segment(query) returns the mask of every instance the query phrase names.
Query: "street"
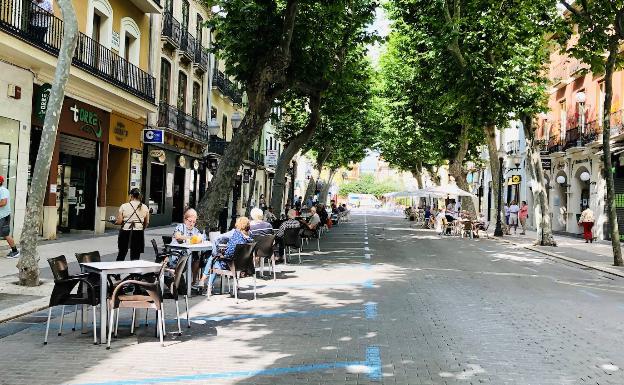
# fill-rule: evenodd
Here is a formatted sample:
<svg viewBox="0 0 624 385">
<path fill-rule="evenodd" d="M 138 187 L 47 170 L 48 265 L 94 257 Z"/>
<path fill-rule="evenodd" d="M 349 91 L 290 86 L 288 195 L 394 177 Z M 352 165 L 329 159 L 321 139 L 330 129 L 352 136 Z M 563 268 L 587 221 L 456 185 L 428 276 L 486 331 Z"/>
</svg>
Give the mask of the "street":
<svg viewBox="0 0 624 385">
<path fill-rule="evenodd" d="M 42 345 L 47 311 L 38 312 L 0 325 L 0 384 L 382 384 L 624 384 L 623 351 L 624 283 L 623 279 L 489 239 L 467 239 L 437 236 L 433 230 L 414 229 L 407 220 L 383 211 L 370 211 L 332 229 L 321 238 L 319 253 L 314 241 L 304 247 L 302 266 L 297 264 L 296 252 L 288 266 L 278 265 L 278 280 L 258 280 L 258 299 L 254 301 L 250 277 L 242 280 L 242 298 L 238 303 L 227 295 L 191 298 L 191 329 L 184 328 L 181 338 L 173 333 L 177 328 L 171 301 L 166 304 L 168 338 L 163 349 L 154 336 L 153 311 L 150 316 L 150 327 L 141 326 L 135 336 L 129 336 L 130 310 L 121 313 L 118 338 L 113 340 L 111 351 L 103 345 L 93 345 L 90 325 L 87 321 L 84 334 L 72 330 L 74 313 L 66 314 L 63 336 L 56 336 L 60 318 L 52 320 L 48 346 Z M 145 320 L 141 309 L 139 319 Z"/>
</svg>

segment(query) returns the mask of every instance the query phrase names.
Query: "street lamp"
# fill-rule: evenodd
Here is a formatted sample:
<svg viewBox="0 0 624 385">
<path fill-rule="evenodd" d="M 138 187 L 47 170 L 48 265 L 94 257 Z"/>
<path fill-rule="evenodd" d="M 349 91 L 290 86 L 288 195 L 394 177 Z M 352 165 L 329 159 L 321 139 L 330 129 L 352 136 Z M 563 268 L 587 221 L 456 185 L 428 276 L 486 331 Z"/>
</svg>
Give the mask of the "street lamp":
<svg viewBox="0 0 624 385">
<path fill-rule="evenodd" d="M 239 128 L 242 121 L 242 115 L 237 111 L 233 113 L 231 119 L 233 129 L 236 130 Z"/>
<path fill-rule="evenodd" d="M 503 161 L 506 154 L 502 147 L 502 143 L 497 153 L 499 160 L 499 176 L 500 174 L 499 180 L 500 184 L 498 197 L 497 202 L 497 206 L 496 227 L 494 232 L 494 236 L 502 237 L 503 233 L 501 219 L 502 198 L 503 190 Z"/>
</svg>

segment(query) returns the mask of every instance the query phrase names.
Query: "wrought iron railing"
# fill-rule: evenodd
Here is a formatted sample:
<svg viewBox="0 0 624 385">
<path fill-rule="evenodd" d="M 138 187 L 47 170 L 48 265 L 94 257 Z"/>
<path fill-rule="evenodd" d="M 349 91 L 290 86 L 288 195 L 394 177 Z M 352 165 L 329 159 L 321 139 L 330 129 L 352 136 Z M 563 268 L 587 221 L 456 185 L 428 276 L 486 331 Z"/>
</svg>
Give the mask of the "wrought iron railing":
<svg viewBox="0 0 624 385">
<path fill-rule="evenodd" d="M 559 135 L 554 135 L 550 137 L 548 144 L 548 150 L 550 153 L 563 151 L 563 148 L 562 141 Z"/>
<path fill-rule="evenodd" d="M 130 93 L 150 102 L 155 103 L 155 81 L 154 77 L 82 33 L 79 33 L 77 45 L 72 61 L 74 65 Z M 59 53 L 63 37 L 63 21 L 35 4 L 27 0 L 0 0 L 0 29 L 17 37 L 55 56 Z"/>
<path fill-rule="evenodd" d="M 187 31 L 182 28 L 181 35 L 180 49 L 187 58 L 191 60 L 195 60 L 196 43 L 196 39 Z"/>
<path fill-rule="evenodd" d="M 208 152 L 215 153 L 215 154 L 224 155 L 226 149 L 229 142 L 215 135 L 210 135 L 210 139 L 208 143 Z"/>
<path fill-rule="evenodd" d="M 159 106 L 158 126 L 161 127 L 169 128 L 199 141 L 208 142 L 208 127 L 206 123 L 192 116 L 187 114 L 175 107 L 167 104 L 166 102 L 161 102 Z"/>
<path fill-rule="evenodd" d="M 171 42 L 175 48 L 179 48 L 181 43 L 181 27 L 179 21 L 175 19 L 171 13 L 167 11 L 163 13 L 163 18 L 162 35 L 171 41 Z"/>
<path fill-rule="evenodd" d="M 255 164 L 264 165 L 264 155 L 262 151 L 258 151 L 254 149 L 250 149 L 248 152 L 247 159 Z"/>
<path fill-rule="evenodd" d="M 224 96 L 228 97 L 232 100 L 234 104 L 242 105 L 242 91 L 238 89 L 235 85 L 223 72 L 219 71 L 215 71 L 213 78 L 213 87 L 218 89 Z"/>
<path fill-rule="evenodd" d="M 198 40 L 197 45 L 197 46 L 195 50 L 195 55 L 194 62 L 197 66 L 197 67 L 205 72 L 205 70 L 206 72 L 208 67 L 209 55 L 207 51 L 201 44 Z"/>
</svg>

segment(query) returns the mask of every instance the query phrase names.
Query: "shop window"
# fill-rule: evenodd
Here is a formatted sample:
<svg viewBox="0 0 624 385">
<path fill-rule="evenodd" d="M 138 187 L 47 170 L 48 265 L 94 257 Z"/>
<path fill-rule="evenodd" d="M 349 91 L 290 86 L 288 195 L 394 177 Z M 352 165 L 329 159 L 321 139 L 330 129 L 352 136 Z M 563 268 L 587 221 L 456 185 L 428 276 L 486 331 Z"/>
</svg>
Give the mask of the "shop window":
<svg viewBox="0 0 624 385">
<path fill-rule="evenodd" d="M 151 175 L 150 180 L 150 194 L 148 203 L 150 210 L 153 214 L 160 214 L 164 213 L 165 194 L 166 184 L 166 170 L 164 164 L 154 163 L 150 163 L 150 170 Z"/>
<path fill-rule="evenodd" d="M 168 104 L 169 104 L 170 94 L 171 64 L 166 60 L 161 58 L 160 86 L 159 100 Z"/>
</svg>

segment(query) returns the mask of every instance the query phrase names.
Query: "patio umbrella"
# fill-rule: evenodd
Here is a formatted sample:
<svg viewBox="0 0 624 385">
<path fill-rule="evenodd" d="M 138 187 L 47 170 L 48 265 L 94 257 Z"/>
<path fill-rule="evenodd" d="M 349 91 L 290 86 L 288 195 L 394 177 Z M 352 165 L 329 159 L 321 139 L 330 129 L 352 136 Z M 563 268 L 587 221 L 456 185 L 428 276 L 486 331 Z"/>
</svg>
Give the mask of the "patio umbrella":
<svg viewBox="0 0 624 385">
<path fill-rule="evenodd" d="M 424 191 L 431 194 L 451 195 L 461 197 L 475 197 L 475 195 L 462 189 L 457 186 L 453 184 L 450 184 L 445 186 L 437 186 L 429 187 L 423 190 Z"/>
</svg>

